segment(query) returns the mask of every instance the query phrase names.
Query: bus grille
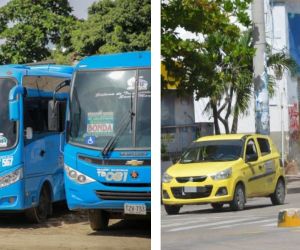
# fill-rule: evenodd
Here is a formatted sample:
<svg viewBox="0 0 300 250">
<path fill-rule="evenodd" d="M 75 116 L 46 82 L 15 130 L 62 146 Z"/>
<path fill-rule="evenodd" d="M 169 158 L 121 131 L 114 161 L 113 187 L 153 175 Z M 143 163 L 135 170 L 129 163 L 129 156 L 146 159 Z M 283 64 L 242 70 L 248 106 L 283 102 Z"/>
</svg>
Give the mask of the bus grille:
<svg viewBox="0 0 300 250">
<path fill-rule="evenodd" d="M 174 197 L 178 199 L 193 199 L 209 197 L 211 193 L 213 186 L 211 185 L 207 185 L 203 187 L 197 187 L 197 192 L 189 193 L 185 193 L 183 190 L 185 189 L 182 187 L 175 187 L 171 188 L 172 192 Z"/>
<path fill-rule="evenodd" d="M 103 200 L 135 200 L 142 201 L 140 200 L 146 201 L 150 201 L 151 199 L 151 192 L 129 192 L 111 191 L 101 191 L 97 190 L 96 193 L 99 198 Z"/>
</svg>

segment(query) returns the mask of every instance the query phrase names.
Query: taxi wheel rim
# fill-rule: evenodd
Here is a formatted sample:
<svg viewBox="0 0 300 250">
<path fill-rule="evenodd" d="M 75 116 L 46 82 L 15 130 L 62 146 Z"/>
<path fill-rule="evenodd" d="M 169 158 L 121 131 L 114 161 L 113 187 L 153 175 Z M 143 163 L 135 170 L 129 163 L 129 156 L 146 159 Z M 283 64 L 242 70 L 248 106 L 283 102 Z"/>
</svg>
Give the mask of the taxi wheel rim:
<svg viewBox="0 0 300 250">
<path fill-rule="evenodd" d="M 276 192 L 278 199 L 282 202 L 284 198 L 284 192 L 285 194 L 284 186 L 281 181 L 278 183 L 278 184 Z"/>
<path fill-rule="evenodd" d="M 238 207 L 242 208 L 244 205 L 244 194 L 242 189 L 240 187 L 237 191 L 237 201 Z"/>
</svg>

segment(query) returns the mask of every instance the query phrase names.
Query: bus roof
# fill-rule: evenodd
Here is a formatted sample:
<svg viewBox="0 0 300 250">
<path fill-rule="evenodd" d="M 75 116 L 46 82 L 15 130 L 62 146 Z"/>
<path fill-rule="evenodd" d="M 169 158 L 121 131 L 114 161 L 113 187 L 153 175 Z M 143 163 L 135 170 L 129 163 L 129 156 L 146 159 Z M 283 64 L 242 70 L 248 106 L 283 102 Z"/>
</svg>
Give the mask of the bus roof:
<svg viewBox="0 0 300 250">
<path fill-rule="evenodd" d="M 139 52 L 130 52 L 113 54 L 99 55 L 90 56 L 85 58 L 78 63 L 75 70 L 98 69 L 122 68 L 143 67 L 150 67 L 151 65 L 151 56 L 150 51 L 143 51 Z"/>
<path fill-rule="evenodd" d="M 28 76 L 49 76 L 65 78 L 70 78 L 74 70 L 74 67 L 66 65 L 37 65 L 31 66 L 16 64 L 8 64 L 10 65 L 6 65 L 0 66 L 0 76 L 10 76 L 15 74 L 19 75 Z"/>
</svg>

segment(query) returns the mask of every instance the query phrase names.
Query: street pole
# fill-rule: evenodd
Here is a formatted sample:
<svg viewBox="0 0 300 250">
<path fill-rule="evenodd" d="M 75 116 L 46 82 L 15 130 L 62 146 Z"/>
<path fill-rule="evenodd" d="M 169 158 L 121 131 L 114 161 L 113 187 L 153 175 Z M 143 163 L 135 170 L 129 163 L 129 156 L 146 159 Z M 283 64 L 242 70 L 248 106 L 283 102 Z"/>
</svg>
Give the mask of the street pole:
<svg viewBox="0 0 300 250">
<path fill-rule="evenodd" d="M 256 133 L 265 134 L 270 135 L 270 128 L 269 105 L 268 84 L 266 64 L 266 57 L 265 53 L 266 49 L 265 30 L 264 9 L 264 0 L 253 0 L 252 5 L 252 9 L 253 33 L 253 37 L 254 45 L 256 52 L 253 59 L 254 75 L 255 106 L 255 123 Z"/>
</svg>

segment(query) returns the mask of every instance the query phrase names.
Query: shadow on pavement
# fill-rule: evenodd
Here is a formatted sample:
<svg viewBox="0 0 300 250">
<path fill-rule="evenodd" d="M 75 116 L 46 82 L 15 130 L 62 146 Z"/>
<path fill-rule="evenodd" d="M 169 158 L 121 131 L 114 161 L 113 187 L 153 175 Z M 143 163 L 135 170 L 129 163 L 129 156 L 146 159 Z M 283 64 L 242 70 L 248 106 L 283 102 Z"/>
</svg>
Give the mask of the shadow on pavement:
<svg viewBox="0 0 300 250">
<path fill-rule="evenodd" d="M 121 220 L 114 224 L 110 225 L 107 231 L 95 232 L 88 234 L 91 236 L 108 236 L 129 237 L 150 238 L 151 238 L 151 223 L 150 219 L 123 219 L 125 220 Z"/>
<path fill-rule="evenodd" d="M 34 229 L 44 228 L 57 227 L 61 226 L 64 224 L 72 224 L 86 222 L 88 225 L 88 218 L 86 213 L 82 211 L 77 212 L 69 211 L 65 202 L 54 204 L 53 209 L 53 215 L 45 222 L 38 224 L 28 222 L 24 214 L 25 213 L 15 213 L 11 212 L 5 213 L 0 213 L 0 228 L 5 228 Z"/>
</svg>

